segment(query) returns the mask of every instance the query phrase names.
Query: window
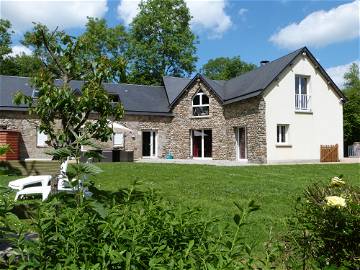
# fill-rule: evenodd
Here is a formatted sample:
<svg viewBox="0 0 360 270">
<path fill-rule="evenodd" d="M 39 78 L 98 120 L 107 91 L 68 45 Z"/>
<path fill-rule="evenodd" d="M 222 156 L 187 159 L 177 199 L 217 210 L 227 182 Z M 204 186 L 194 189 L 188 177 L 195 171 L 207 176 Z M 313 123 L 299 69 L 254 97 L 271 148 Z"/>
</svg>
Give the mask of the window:
<svg viewBox="0 0 360 270">
<path fill-rule="evenodd" d="M 48 136 L 43 132 L 42 131 L 41 133 L 39 128 L 37 128 L 37 147 L 46 147 L 48 146 L 46 142 L 48 140 Z"/>
<path fill-rule="evenodd" d="M 114 133 L 113 136 L 113 145 L 116 146 L 123 146 L 124 144 L 124 137 L 123 133 Z"/>
<path fill-rule="evenodd" d="M 197 94 L 193 97 L 192 104 L 193 112 L 193 116 L 204 116 L 209 115 L 209 99 L 207 95 L 201 90 L 197 92 Z"/>
<path fill-rule="evenodd" d="M 308 89 L 309 82 L 309 78 L 308 76 L 296 75 L 295 78 L 295 109 L 299 111 L 309 111 L 310 109 L 310 97 Z"/>
<path fill-rule="evenodd" d="M 211 158 L 212 156 L 212 130 L 191 130 L 191 147 L 192 157 L 195 158 Z"/>
<path fill-rule="evenodd" d="M 280 124 L 282 125 L 277 125 L 277 143 L 281 144 L 285 144 L 288 143 L 288 131 L 289 125 Z"/>
</svg>

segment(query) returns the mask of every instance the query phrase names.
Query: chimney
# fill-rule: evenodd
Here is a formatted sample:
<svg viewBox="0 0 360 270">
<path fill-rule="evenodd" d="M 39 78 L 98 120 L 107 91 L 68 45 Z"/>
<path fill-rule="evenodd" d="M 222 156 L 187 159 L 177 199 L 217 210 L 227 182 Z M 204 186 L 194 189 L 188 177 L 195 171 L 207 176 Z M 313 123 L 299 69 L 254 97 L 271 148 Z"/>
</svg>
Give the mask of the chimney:
<svg viewBox="0 0 360 270">
<path fill-rule="evenodd" d="M 262 60 L 261 62 L 260 60 L 260 66 L 263 66 L 269 63 L 271 61 L 266 60 Z"/>
</svg>

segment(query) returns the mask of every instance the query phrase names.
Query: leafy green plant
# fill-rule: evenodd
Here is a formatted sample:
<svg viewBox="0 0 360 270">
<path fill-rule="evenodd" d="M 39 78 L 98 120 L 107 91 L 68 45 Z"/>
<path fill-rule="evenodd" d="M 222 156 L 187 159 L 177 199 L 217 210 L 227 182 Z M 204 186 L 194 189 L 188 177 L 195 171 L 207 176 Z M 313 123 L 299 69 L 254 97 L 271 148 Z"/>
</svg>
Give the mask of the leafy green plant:
<svg viewBox="0 0 360 270">
<path fill-rule="evenodd" d="M 322 268 L 331 266 L 340 267 L 346 267 L 352 269 L 359 269 L 360 263 L 360 187 L 349 185 L 339 177 L 333 177 L 330 183 L 316 183 L 306 189 L 303 197 L 298 199 L 295 217 L 290 224 L 292 229 L 291 234 L 292 246 L 293 250 L 301 260 L 304 268 L 307 264 L 313 268 L 318 267 Z"/>
<path fill-rule="evenodd" d="M 73 196 L 58 194 L 46 203 L 41 204 L 32 222 L 33 227 L 38 237 L 33 241 L 20 236 L 15 243 L 15 252 L 9 261 L 8 268 L 13 269 L 161 269 L 249 269 L 258 263 L 254 259 L 251 253 L 252 247 L 244 243 L 240 232 L 246 225 L 247 217 L 260 208 L 252 201 L 244 206 L 236 204 L 237 212 L 234 216 L 234 222 L 221 227 L 217 218 L 204 216 L 200 209 L 178 209 L 176 205 L 161 198 L 153 190 L 141 191 L 131 186 L 128 190 L 107 194 L 108 201 L 94 200 L 100 195 L 104 198 L 106 194 L 99 194 L 93 188 L 94 198 L 85 200 L 81 205 L 77 204 Z"/>
<path fill-rule="evenodd" d="M 11 146 L 8 144 L 2 144 L 4 145 L 0 145 L 0 156 L 1 156 L 9 152 L 10 150 L 11 152 Z"/>
</svg>

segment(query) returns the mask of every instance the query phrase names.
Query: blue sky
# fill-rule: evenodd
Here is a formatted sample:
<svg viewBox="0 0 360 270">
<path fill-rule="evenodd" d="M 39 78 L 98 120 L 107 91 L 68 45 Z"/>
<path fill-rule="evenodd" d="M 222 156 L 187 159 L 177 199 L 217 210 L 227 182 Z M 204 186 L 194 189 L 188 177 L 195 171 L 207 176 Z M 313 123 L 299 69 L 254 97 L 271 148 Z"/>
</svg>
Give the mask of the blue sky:
<svg viewBox="0 0 360 270">
<path fill-rule="evenodd" d="M 273 60 L 296 49 L 306 45 L 338 84 L 342 84 L 342 76 L 351 62 L 359 62 L 360 46 L 360 17 L 359 0 L 355 1 L 239 1 L 217 0 L 185 0 L 193 17 L 192 28 L 199 41 L 197 53 L 199 57 L 197 65 L 199 68 L 210 59 L 221 56 L 234 56 L 239 55 L 243 60 L 257 64 L 262 60 Z M 13 1 L 4 0 L 2 4 L 1 16 L 10 20 L 13 24 L 16 33 L 13 39 L 15 48 L 14 53 L 21 51 L 29 52 L 17 44 L 25 30 L 29 30 L 32 21 L 44 22 L 53 28 L 58 25 L 73 34 L 81 33 L 86 20 L 86 16 L 105 17 L 110 25 L 121 24 L 128 25 L 137 13 L 137 6 L 138 0 L 126 0 L 108 1 L 104 0 L 90 1 L 85 0 L 67 1 L 45 1 L 41 0 Z"/>
</svg>

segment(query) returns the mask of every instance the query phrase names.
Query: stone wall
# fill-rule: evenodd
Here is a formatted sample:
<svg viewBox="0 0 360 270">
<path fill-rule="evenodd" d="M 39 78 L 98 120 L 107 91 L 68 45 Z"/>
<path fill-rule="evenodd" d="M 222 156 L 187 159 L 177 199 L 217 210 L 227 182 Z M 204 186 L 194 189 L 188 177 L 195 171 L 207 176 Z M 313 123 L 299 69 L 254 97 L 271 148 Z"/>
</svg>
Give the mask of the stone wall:
<svg viewBox="0 0 360 270">
<path fill-rule="evenodd" d="M 175 159 L 187 159 L 192 157 L 190 142 L 191 138 L 191 130 L 200 129 L 212 129 L 212 158 L 220 160 L 236 160 L 236 128 L 241 127 L 246 127 L 247 145 L 247 159 L 251 162 L 261 163 L 266 162 L 266 146 L 265 103 L 261 96 L 223 106 L 216 95 L 210 90 L 198 79 L 189 89 L 185 91 L 173 108 L 173 117 L 134 115 L 127 115 L 122 119 L 121 123 L 133 131 L 124 133 L 124 138 L 125 150 L 130 151 L 134 151 L 134 158 L 138 159 L 142 157 L 142 131 L 151 130 L 156 131 L 158 144 L 157 147 L 158 157 L 165 158 L 166 154 L 170 151 L 173 155 Z M 30 158 L 50 158 L 44 152 L 45 149 L 36 146 L 36 128 L 38 125 L 38 121 L 27 114 L 27 112 L 11 111 L 0 111 L 0 125 L 6 125 L 8 129 L 12 129 L 20 131 L 22 135 L 21 151 L 21 159 Z M 209 116 L 195 117 L 192 114 L 192 97 L 201 89 L 209 98 Z M 113 141 L 98 144 L 104 149 L 113 149 Z"/>
<path fill-rule="evenodd" d="M 247 159 L 251 162 L 262 163 L 266 162 L 265 102 L 261 97 L 248 99 L 249 100 L 233 103 L 228 105 L 222 106 L 217 96 L 200 81 L 198 80 L 194 85 L 184 92 L 182 97 L 178 101 L 173 110 L 174 117 L 170 125 L 169 134 L 169 141 L 168 149 L 174 154 L 174 158 L 184 159 L 191 158 L 190 133 L 191 129 L 212 129 L 212 158 L 222 160 L 236 160 L 236 128 L 241 127 L 246 127 L 247 147 Z M 203 117 L 196 117 L 192 116 L 192 97 L 201 89 L 209 98 L 209 116 Z"/>
<path fill-rule="evenodd" d="M 227 139 L 228 159 L 232 160 L 236 159 L 236 127 L 245 127 L 246 135 L 247 158 L 250 162 L 261 163 L 265 163 L 267 158 L 266 145 L 266 134 L 265 111 L 265 103 L 262 97 L 257 97 L 231 104 L 224 106 L 224 113 L 226 121 Z"/>
<path fill-rule="evenodd" d="M 31 116 L 29 116 L 27 112 L 19 111 L 0 111 L 0 126 L 6 126 L 10 130 L 16 130 L 21 132 L 20 145 L 20 157 L 22 160 L 28 158 L 35 158 L 39 159 L 41 158 L 50 159 L 49 155 L 45 154 L 45 150 L 48 148 L 41 147 L 37 147 L 37 131 L 36 129 L 39 124 L 39 121 Z"/>
<path fill-rule="evenodd" d="M 223 147 L 226 143 L 226 129 L 224 128 L 225 120 L 223 112 L 223 108 L 218 99 L 213 92 L 208 90 L 203 83 L 198 80 L 188 91 L 185 91 L 175 106 L 173 110 L 174 117 L 170 125 L 169 140 L 168 148 L 173 154 L 175 159 L 186 159 L 191 158 L 190 133 L 192 129 L 212 129 L 212 159 L 227 159 L 227 149 Z M 193 96 L 201 89 L 209 98 L 209 116 L 194 117 L 192 114 L 192 102 Z"/>
</svg>

